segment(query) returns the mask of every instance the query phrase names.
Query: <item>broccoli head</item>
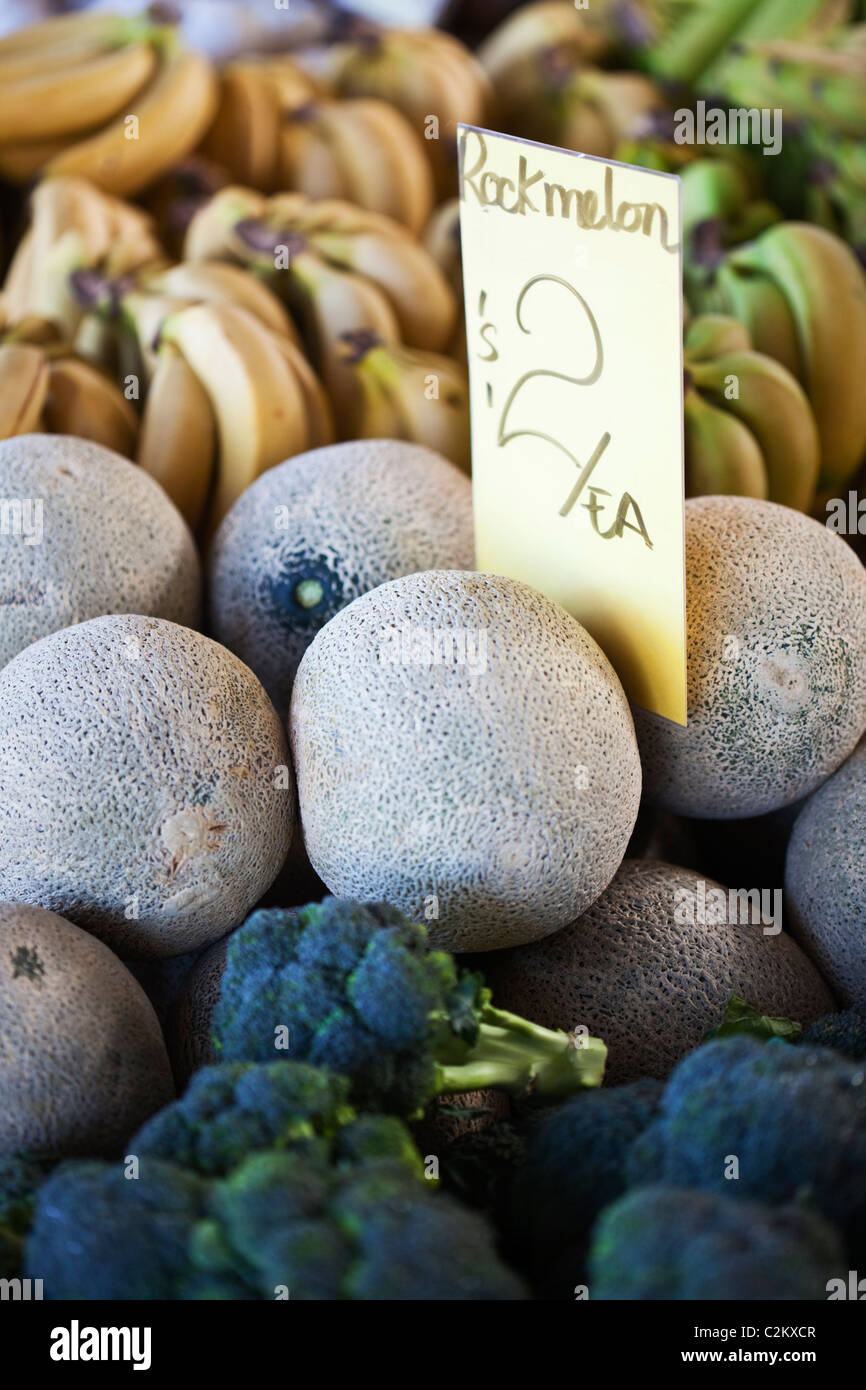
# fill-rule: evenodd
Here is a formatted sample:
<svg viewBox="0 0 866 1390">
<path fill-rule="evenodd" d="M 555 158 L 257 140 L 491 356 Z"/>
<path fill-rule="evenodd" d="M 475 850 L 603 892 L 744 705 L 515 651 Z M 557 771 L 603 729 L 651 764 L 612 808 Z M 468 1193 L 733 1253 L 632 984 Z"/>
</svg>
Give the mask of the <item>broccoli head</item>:
<svg viewBox="0 0 866 1390">
<path fill-rule="evenodd" d="M 329 1153 L 326 1140 L 253 1153 L 223 1178 L 204 1178 L 157 1158 L 142 1159 L 138 1179 L 127 1179 L 119 1166 L 100 1161 L 64 1164 L 40 1192 L 26 1260 L 28 1275 L 43 1278 L 50 1299 L 300 1300 L 449 1299 L 514 1299 L 524 1296 L 520 1282 L 496 1257 L 492 1236 L 479 1216 L 463 1210 L 419 1177 L 417 1155 L 407 1162 L 408 1136 L 394 1117 L 364 1117 L 346 1149 L 336 1142 Z"/>
<path fill-rule="evenodd" d="M 131 1154 L 165 1159 L 203 1175 L 226 1175 L 253 1151 L 291 1147 L 321 1137 L 329 1138 L 356 1117 L 348 1102 L 349 1082 L 339 1075 L 298 1062 L 273 1062 L 269 1064 L 231 1063 L 212 1065 L 195 1073 L 184 1095 L 149 1119 L 128 1145 Z"/>
<path fill-rule="evenodd" d="M 817 1215 L 794 1207 L 774 1208 L 711 1193 L 664 1186 L 651 1186 L 631 1191 L 603 1211 L 595 1227 L 589 1257 L 589 1296 L 591 1300 L 826 1300 L 828 1282 L 845 1268 L 845 1257 L 836 1232 Z"/>
<path fill-rule="evenodd" d="M 663 1089 L 661 1082 L 649 1079 L 585 1094 L 546 1112 L 528 1130 L 525 1160 L 515 1171 L 502 1221 L 522 1269 L 526 1268 L 538 1290 L 545 1297 L 572 1298 L 574 1285 L 582 1280 L 589 1232 L 600 1211 L 626 1190 L 625 1161 L 631 1145 L 652 1119 Z"/>
<path fill-rule="evenodd" d="M 239 1270 L 260 1298 L 305 1300 L 495 1300 L 523 1298 L 522 1284 L 497 1258 L 491 1233 L 482 1219 L 441 1194 L 432 1195 L 402 1162 L 367 1159 L 347 1167 L 325 1165 L 318 1154 L 302 1153 L 258 1153 L 213 1189 L 210 1220 L 200 1227 L 194 1256 L 201 1270 L 218 1277 Z"/>
<path fill-rule="evenodd" d="M 459 971 L 450 954 L 431 949 L 424 929 L 390 906 L 330 898 L 298 909 L 261 909 L 230 937 L 220 996 L 212 1018 L 217 1056 L 226 1061 L 273 1061 L 276 1038 L 287 1036 L 291 1056 L 350 1077 L 353 1101 L 361 1107 L 407 1116 L 419 1113 L 436 1095 L 501 1086 L 517 1096 L 559 1097 L 600 1083 L 607 1051 L 599 1040 L 552 1031 L 494 1007 L 481 976 Z"/>
<path fill-rule="evenodd" d="M 805 1044 L 825 1047 L 841 1053 L 854 1061 L 866 1061 L 866 998 L 857 1002 L 848 1009 L 821 1017 L 803 1031 L 800 1041 Z"/>
<path fill-rule="evenodd" d="M 78 1160 L 62 1163 L 38 1191 L 31 1234 L 27 1240 L 25 1266 L 28 1277 L 43 1279 L 46 1297 L 57 1300 L 101 1299 L 122 1300 L 181 1298 L 190 1273 L 189 1248 L 196 1222 L 204 1215 L 207 1184 L 196 1175 L 155 1158 L 142 1163 L 138 1178 L 126 1177 L 123 1166 L 98 1160 Z"/>
<path fill-rule="evenodd" d="M 656 1117 L 631 1147 L 626 1164 L 629 1185 L 663 1183 L 775 1204 L 803 1201 L 839 1227 L 857 1249 L 866 1233 L 866 1070 L 831 1050 L 774 1040 L 764 1044 L 743 1036 L 709 1042 L 685 1058 L 668 1079 Z"/>
</svg>

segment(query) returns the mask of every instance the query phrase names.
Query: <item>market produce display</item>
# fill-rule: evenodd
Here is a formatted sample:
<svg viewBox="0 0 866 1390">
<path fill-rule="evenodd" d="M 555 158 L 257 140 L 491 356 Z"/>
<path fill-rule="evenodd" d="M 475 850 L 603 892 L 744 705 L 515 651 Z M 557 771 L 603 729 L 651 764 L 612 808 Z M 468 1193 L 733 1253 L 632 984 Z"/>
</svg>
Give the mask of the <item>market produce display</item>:
<svg viewBox="0 0 866 1390">
<path fill-rule="evenodd" d="M 79 9 L 0 33 L 0 1278 L 41 1281 L 48 1301 L 830 1301 L 866 1266 L 866 904 L 861 863 L 866 807 L 866 10 L 859 0 L 562 0 L 441 7 L 440 27 L 387 24 L 322 5 L 313 25 L 278 5 L 266 26 L 234 20 L 202 53 L 180 8 Z M 688 722 L 682 726 L 628 702 L 626 673 L 575 617 L 522 579 L 476 569 L 468 364 L 497 362 L 502 309 L 461 268 L 458 124 L 462 123 L 680 177 Z M 588 203 L 559 185 L 555 230 L 585 249 Z M 498 444 L 522 438 L 529 487 L 545 420 L 509 435 L 501 414 Z M 608 478 L 574 492 L 595 528 Z M 543 358 L 518 304 L 528 374 Z M 520 213 L 555 201 L 539 174 Z M 508 409 L 493 371 L 479 411 Z M 592 257 L 575 260 L 575 285 L 592 286 Z M 616 408 L 633 413 L 647 383 L 636 382 Z M 563 360 L 536 374 L 576 383 Z"/>
</svg>

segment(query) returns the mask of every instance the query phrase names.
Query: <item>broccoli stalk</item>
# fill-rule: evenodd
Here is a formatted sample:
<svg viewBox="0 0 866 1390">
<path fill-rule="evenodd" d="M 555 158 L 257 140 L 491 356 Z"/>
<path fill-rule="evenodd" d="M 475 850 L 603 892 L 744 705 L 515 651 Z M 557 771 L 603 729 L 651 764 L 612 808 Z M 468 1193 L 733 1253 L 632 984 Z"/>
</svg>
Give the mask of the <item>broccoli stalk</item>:
<svg viewBox="0 0 866 1390">
<path fill-rule="evenodd" d="M 557 1100 L 583 1088 L 601 1085 L 607 1050 L 602 1040 L 580 1034 L 548 1029 L 491 1004 L 489 990 L 482 986 L 477 992 L 475 1025 L 469 1038 L 455 1030 L 454 1016 L 444 1011 L 434 1019 L 434 1049 L 437 1095 L 455 1094 L 490 1088 L 504 1089 L 514 1096 L 534 1096 Z"/>
</svg>

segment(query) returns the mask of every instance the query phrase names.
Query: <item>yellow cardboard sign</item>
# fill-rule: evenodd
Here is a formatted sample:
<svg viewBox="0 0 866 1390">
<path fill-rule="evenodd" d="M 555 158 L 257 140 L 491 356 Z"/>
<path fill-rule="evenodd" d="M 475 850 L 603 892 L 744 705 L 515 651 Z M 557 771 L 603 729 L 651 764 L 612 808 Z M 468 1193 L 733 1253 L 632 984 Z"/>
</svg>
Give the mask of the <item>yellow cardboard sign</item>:
<svg viewBox="0 0 866 1390">
<path fill-rule="evenodd" d="M 525 581 L 560 603 L 588 629 L 611 660 L 631 701 L 684 725 L 686 721 L 681 215 L 679 178 L 461 125 L 459 129 L 461 232 L 469 362 L 477 568 Z"/>
</svg>

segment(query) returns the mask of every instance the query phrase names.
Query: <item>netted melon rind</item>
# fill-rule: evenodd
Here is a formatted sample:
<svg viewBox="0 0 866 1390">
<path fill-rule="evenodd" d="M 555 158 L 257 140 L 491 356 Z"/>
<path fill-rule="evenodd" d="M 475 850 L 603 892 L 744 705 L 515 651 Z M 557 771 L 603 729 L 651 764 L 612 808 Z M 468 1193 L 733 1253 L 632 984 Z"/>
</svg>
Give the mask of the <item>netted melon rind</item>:
<svg viewBox="0 0 866 1390">
<path fill-rule="evenodd" d="M 214 941 L 238 924 L 274 879 L 287 853 L 294 817 L 294 786 L 283 727 L 258 680 L 234 655 L 199 633 L 161 619 L 116 614 L 62 630 L 23 650 L 0 674 L 0 895 L 50 908 L 98 935 L 122 956 L 180 955 Z"/>
<path fill-rule="evenodd" d="M 640 769 L 629 706 L 612 667 L 591 637 L 565 610 L 524 584 L 493 575 L 439 571 L 399 578 L 352 602 L 319 633 L 301 661 L 293 695 L 290 724 L 305 843 L 313 867 L 334 895 L 390 902 L 426 924 L 434 944 L 458 951 L 492 950 L 545 936 L 579 915 L 606 886 L 621 861 L 638 812 Z M 437 664 L 412 660 L 415 637 L 422 644 L 437 633 L 450 636 L 454 648 Z"/>
<path fill-rule="evenodd" d="M 866 571 L 847 544 L 816 521 L 779 504 L 734 496 L 693 498 L 686 503 L 688 723 L 686 729 L 641 710 L 634 711 L 647 798 L 665 809 L 689 816 L 728 819 L 763 815 L 810 793 L 850 754 L 866 727 Z"/>
</svg>

